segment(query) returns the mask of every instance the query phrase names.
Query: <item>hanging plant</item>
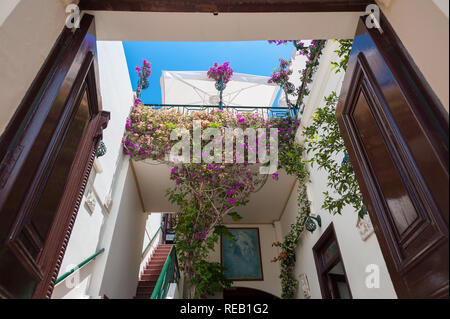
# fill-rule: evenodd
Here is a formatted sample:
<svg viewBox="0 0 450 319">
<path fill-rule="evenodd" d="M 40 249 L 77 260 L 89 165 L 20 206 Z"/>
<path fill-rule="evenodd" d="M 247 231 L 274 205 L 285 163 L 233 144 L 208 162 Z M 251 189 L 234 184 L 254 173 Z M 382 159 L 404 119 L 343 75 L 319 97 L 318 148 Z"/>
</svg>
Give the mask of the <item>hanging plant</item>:
<svg viewBox="0 0 450 319">
<path fill-rule="evenodd" d="M 233 69 L 229 66 L 229 62 L 225 62 L 224 64 L 220 65 L 217 64 L 219 63 L 215 63 L 207 72 L 207 77 L 216 81 L 216 83 L 220 82 L 222 79 L 223 83 L 223 84 L 227 84 L 231 79 L 233 75 Z"/>
<path fill-rule="evenodd" d="M 295 88 L 289 81 L 289 78 L 293 71 L 289 69 L 290 64 L 291 66 L 291 61 L 289 61 L 285 60 L 281 58 L 279 59 L 280 63 L 280 66 L 272 73 L 270 78 L 267 83 L 273 83 L 277 84 L 284 89 L 289 93 L 293 93 Z"/>
<path fill-rule="evenodd" d="M 141 67 L 137 66 L 136 67 L 135 69 L 138 74 L 139 78 L 137 87 L 136 92 L 138 98 L 140 97 L 141 91 L 147 89 L 149 86 L 149 82 L 148 78 L 150 77 L 151 73 L 151 63 L 145 59 L 144 59 Z"/>
</svg>

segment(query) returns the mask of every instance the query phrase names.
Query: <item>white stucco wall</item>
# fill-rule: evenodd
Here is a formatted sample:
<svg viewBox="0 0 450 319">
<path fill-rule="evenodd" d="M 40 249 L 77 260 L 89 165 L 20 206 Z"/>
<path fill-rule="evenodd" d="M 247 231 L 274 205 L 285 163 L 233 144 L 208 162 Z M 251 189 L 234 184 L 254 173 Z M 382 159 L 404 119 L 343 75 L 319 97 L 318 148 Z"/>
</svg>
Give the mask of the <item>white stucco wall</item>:
<svg viewBox="0 0 450 319">
<path fill-rule="evenodd" d="M 8 123 L 49 53 L 57 38 L 63 29 L 66 17 L 65 8 L 61 1 L 49 0 L 1 0 L 0 5 L 0 96 L 0 135 Z"/>
<path fill-rule="evenodd" d="M 295 271 L 298 280 L 300 274 L 305 273 L 308 279 L 312 298 L 322 298 L 312 248 L 330 224 L 334 224 L 338 243 L 340 247 L 344 264 L 353 298 L 397 298 L 383 257 L 376 236 L 374 232 L 366 241 L 362 240 L 356 227 L 357 219 L 357 213 L 350 207 L 345 207 L 341 215 L 333 216 L 327 211 L 321 208 L 324 198 L 323 192 L 327 190 L 327 171 L 317 169 L 317 165 L 310 169 L 310 182 L 308 186 L 308 195 L 311 202 L 311 210 L 313 214 L 319 214 L 322 219 L 322 227 L 315 230 L 312 234 L 306 231 L 301 235 L 296 252 L 297 260 Z M 336 74 L 331 69 L 330 61 L 337 61 L 338 59 L 333 51 L 337 48 L 337 44 L 329 41 L 324 51 L 321 62 L 311 89 L 311 94 L 306 102 L 302 126 L 307 126 L 316 108 L 324 106 L 323 98 L 333 91 L 339 93 L 344 74 Z M 295 222 L 295 218 L 297 214 L 297 192 L 296 187 L 291 195 L 283 215 L 277 226 L 281 234 L 281 240 L 290 229 L 290 225 Z M 371 289 L 366 287 L 365 280 L 368 273 L 364 272 L 368 264 L 375 264 L 379 266 L 380 272 L 380 287 Z M 296 297 L 303 298 L 303 292 L 300 286 Z M 296 139 L 300 142 L 302 137 L 298 134 Z M 340 154 L 339 160 L 344 156 Z"/>
<path fill-rule="evenodd" d="M 420 70 L 442 103 L 447 112 L 449 111 L 449 29 L 448 0 L 377 0 L 383 12 Z M 423 42 L 419 39 L 427 39 Z"/>
<path fill-rule="evenodd" d="M 126 177 L 114 230 L 103 275 L 100 291 L 100 295 L 105 295 L 112 299 L 119 298 L 133 298 L 136 293 L 142 249 L 145 227 L 147 216 L 141 209 L 137 191 L 135 179 L 131 170 L 128 170 Z"/>
<path fill-rule="evenodd" d="M 271 259 L 279 254 L 278 247 L 272 247 L 272 243 L 277 240 L 274 226 L 271 224 L 226 224 L 225 226 L 232 228 L 258 228 L 259 230 L 261 253 L 261 259 L 263 271 L 263 281 L 234 281 L 232 285 L 234 287 L 245 287 L 252 288 L 264 291 L 279 297 L 281 296 L 281 288 L 279 276 L 280 272 L 279 264 L 270 262 Z M 213 252 L 210 253 L 209 257 L 209 261 L 214 262 L 221 262 L 220 258 L 220 243 L 217 243 Z M 215 297 L 219 297 L 219 295 Z"/>
</svg>

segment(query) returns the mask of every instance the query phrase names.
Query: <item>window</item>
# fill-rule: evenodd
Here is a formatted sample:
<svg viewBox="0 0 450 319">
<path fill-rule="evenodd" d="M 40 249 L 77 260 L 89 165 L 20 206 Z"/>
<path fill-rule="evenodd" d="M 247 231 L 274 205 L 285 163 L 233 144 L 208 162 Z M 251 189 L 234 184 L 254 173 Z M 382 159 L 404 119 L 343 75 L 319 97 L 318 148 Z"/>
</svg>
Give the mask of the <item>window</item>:
<svg viewBox="0 0 450 319">
<path fill-rule="evenodd" d="M 337 241 L 333 224 L 330 225 L 313 248 L 313 252 L 318 273 L 319 282 L 321 289 L 322 295 L 324 299 L 351 299 L 352 297 L 348 283 L 344 266 L 338 243 Z"/>
</svg>

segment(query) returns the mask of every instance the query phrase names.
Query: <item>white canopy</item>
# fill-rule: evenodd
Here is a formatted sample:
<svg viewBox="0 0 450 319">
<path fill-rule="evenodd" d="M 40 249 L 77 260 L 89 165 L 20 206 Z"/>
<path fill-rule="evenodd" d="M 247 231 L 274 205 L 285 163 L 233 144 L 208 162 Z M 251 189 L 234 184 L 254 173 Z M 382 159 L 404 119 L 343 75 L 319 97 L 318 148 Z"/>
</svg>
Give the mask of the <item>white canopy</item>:
<svg viewBox="0 0 450 319">
<path fill-rule="evenodd" d="M 215 81 L 208 78 L 205 71 L 162 71 L 161 81 L 162 99 L 162 104 L 169 104 L 200 105 L 219 105 L 219 92 L 215 87 Z M 279 89 L 278 85 L 266 83 L 270 77 L 259 76 L 246 74 L 234 73 L 232 79 L 227 83 L 226 87 L 223 91 L 223 100 L 224 106 L 272 106 L 274 102 Z"/>
</svg>

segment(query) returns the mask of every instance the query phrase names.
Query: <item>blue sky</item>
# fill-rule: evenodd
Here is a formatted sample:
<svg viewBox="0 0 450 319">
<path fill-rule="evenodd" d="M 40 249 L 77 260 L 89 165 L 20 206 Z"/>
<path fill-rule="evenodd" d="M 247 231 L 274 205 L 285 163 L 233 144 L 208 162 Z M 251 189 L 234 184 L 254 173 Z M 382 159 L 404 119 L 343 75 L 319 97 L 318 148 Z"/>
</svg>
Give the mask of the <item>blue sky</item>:
<svg viewBox="0 0 450 319">
<path fill-rule="evenodd" d="M 138 78 L 134 68 L 138 65 L 141 66 L 144 58 L 148 60 L 152 63 L 152 73 L 150 79 L 150 87 L 142 92 L 141 97 L 144 103 L 149 103 L 157 104 L 161 103 L 161 94 L 160 79 L 162 70 L 173 71 L 207 71 L 216 61 L 220 64 L 228 61 L 235 72 L 265 76 L 270 76 L 274 69 L 279 66 L 279 58 L 289 59 L 293 50 L 293 45 L 280 45 L 270 44 L 266 41 L 241 41 L 239 42 L 123 42 L 124 49 L 133 90 L 136 89 Z"/>
</svg>

